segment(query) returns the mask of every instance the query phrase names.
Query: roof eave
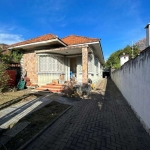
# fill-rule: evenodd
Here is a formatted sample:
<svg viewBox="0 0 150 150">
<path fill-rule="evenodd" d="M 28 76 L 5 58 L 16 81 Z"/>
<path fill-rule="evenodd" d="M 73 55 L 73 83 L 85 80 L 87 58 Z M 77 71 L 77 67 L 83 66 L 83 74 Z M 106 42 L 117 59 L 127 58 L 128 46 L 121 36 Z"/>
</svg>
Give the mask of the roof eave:
<svg viewBox="0 0 150 150">
<path fill-rule="evenodd" d="M 7 49 L 10 49 L 17 48 L 15 49 L 19 48 L 23 48 L 29 46 L 33 46 L 33 45 L 37 46 L 35 45 L 45 44 L 57 41 L 58 42 L 64 46 L 66 46 L 68 45 L 63 42 L 58 38 L 54 39 L 52 39 L 44 41 L 37 42 L 33 43 L 26 44 L 15 46 L 10 47 Z"/>
</svg>

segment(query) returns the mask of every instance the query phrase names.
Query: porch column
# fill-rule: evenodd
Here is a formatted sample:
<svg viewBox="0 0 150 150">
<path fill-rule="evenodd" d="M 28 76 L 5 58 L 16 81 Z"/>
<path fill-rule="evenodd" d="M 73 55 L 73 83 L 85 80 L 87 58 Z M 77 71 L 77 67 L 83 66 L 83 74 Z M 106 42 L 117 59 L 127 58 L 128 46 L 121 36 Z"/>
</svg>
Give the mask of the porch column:
<svg viewBox="0 0 150 150">
<path fill-rule="evenodd" d="M 82 48 L 82 82 L 83 84 L 87 84 L 88 82 L 88 49 L 89 48 L 86 47 Z"/>
</svg>

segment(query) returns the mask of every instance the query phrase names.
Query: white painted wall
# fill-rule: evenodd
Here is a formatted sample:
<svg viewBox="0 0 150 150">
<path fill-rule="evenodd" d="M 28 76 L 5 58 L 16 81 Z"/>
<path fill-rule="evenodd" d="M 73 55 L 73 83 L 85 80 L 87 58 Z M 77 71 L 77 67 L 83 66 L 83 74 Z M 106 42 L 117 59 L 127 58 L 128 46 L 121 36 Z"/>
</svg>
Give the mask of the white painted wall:
<svg viewBox="0 0 150 150">
<path fill-rule="evenodd" d="M 129 61 L 120 68 L 119 69 L 114 71 L 111 76 L 113 80 L 128 102 L 136 113 L 136 114 L 140 119 L 140 120 L 143 124 L 146 130 L 150 133 L 150 50 L 144 50 L 139 56 L 134 59 Z"/>
</svg>

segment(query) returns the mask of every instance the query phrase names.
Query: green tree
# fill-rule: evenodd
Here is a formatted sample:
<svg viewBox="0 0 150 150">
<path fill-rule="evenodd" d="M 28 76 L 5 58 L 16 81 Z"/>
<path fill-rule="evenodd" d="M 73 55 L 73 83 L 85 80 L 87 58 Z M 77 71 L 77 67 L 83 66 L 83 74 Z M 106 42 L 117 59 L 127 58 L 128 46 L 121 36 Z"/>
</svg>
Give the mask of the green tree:
<svg viewBox="0 0 150 150">
<path fill-rule="evenodd" d="M 129 57 L 131 60 L 132 56 L 132 47 L 128 45 L 123 49 L 119 50 L 111 54 L 107 61 L 106 60 L 105 67 L 108 68 L 112 68 L 116 69 L 120 67 L 120 60 L 119 56 L 123 54 L 123 53 L 128 54 L 129 54 Z M 133 49 L 133 58 L 137 56 L 140 52 L 140 51 L 134 44 Z"/>
<path fill-rule="evenodd" d="M 20 63 L 21 57 L 22 59 L 23 54 L 21 50 L 22 49 L 15 50 L 17 49 L 12 49 L 10 53 L 11 60 L 17 63 Z"/>
</svg>

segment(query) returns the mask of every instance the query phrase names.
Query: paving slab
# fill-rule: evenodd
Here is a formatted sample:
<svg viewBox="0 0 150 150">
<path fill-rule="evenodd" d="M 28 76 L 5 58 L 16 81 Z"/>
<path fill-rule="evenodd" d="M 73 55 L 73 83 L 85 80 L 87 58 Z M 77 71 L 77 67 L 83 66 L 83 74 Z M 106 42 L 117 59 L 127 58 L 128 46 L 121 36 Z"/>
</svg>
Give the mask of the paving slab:
<svg viewBox="0 0 150 150">
<path fill-rule="evenodd" d="M 29 123 L 30 125 L 30 122 L 22 122 L 21 123 L 17 123 L 17 124 L 13 126 L 15 127 L 13 127 L 10 129 L 9 129 L 0 136 L 0 143 L 2 143 L 4 145 L 5 144 L 9 141 L 10 141 L 12 137 L 13 137 L 23 130 Z M 2 145 L 0 145 L 0 149 L 2 146 Z"/>
</svg>

